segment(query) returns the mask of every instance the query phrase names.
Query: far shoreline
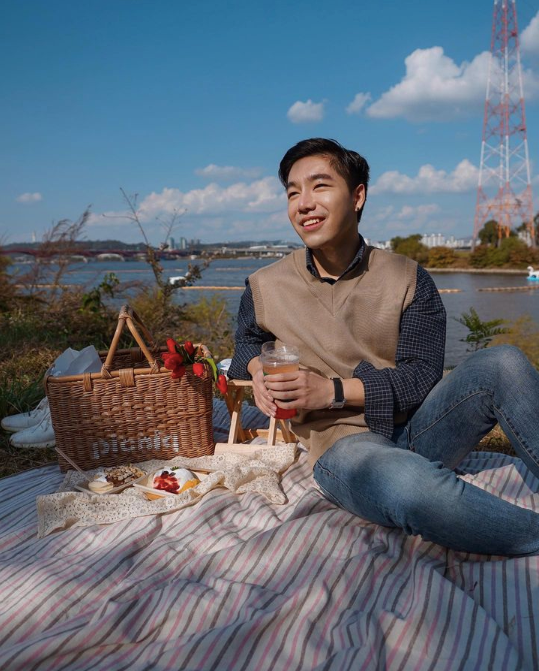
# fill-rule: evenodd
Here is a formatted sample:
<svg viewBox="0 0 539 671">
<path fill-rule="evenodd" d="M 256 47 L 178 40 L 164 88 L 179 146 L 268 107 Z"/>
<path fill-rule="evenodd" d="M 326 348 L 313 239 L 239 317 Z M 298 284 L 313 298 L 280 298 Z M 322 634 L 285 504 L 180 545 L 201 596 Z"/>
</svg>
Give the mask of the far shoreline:
<svg viewBox="0 0 539 671">
<path fill-rule="evenodd" d="M 430 273 L 458 273 L 481 274 L 493 274 L 520 275 L 527 276 L 529 271 L 520 269 L 486 268 L 449 268 L 429 267 L 425 267 L 425 270 Z"/>
</svg>

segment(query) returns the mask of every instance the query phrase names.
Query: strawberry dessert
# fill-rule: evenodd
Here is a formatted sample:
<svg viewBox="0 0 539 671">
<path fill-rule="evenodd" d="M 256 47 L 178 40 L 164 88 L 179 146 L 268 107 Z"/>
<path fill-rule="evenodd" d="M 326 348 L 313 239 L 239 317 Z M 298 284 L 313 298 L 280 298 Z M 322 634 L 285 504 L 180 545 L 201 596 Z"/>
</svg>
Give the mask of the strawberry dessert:
<svg viewBox="0 0 539 671">
<path fill-rule="evenodd" d="M 187 469 L 179 468 L 172 469 L 163 469 L 156 472 L 153 477 L 153 482 L 151 486 L 155 489 L 166 491 L 173 494 L 179 494 L 189 488 L 199 484 L 199 480 L 196 475 Z"/>
</svg>

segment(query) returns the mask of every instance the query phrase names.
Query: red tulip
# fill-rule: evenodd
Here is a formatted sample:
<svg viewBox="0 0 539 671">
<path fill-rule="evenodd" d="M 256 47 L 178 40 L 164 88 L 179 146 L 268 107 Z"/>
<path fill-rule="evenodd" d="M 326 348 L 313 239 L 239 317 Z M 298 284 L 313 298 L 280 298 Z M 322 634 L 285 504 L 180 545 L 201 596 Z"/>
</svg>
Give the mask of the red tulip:
<svg viewBox="0 0 539 671">
<path fill-rule="evenodd" d="M 227 393 L 228 385 L 227 379 L 225 375 L 221 374 L 218 377 L 217 382 L 216 384 L 218 389 L 223 395 Z"/>
<path fill-rule="evenodd" d="M 174 339 L 172 338 L 168 338 L 166 342 L 167 342 L 167 346 L 168 350 L 169 353 L 174 354 L 177 352 L 176 347 L 176 343 Z"/>
<path fill-rule="evenodd" d="M 193 343 L 190 341 L 186 341 L 184 344 L 185 351 L 186 351 L 189 356 L 190 354 L 190 356 L 194 354 L 195 350 Z"/>
<path fill-rule="evenodd" d="M 173 370 L 171 374 L 171 378 L 174 379 L 178 379 L 182 377 L 186 372 L 186 368 L 182 365 L 177 365 Z"/>
<path fill-rule="evenodd" d="M 176 353 L 173 354 L 169 353 L 164 353 L 162 356 L 164 363 L 165 367 L 169 370 L 173 370 L 182 364 L 183 360 L 180 354 Z"/>
<path fill-rule="evenodd" d="M 203 377 L 205 368 L 203 363 L 197 362 L 193 364 L 193 372 L 196 376 L 201 377 Z"/>
</svg>

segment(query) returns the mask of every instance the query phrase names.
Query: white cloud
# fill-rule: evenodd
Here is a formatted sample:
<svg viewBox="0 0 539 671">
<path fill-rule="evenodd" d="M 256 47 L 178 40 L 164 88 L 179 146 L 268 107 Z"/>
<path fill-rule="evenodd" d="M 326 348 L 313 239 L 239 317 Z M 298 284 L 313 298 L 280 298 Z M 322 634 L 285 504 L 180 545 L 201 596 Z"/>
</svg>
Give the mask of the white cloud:
<svg viewBox="0 0 539 671">
<path fill-rule="evenodd" d="M 489 67 L 490 53 L 486 51 L 478 55 L 470 62 L 464 61 L 459 65 L 445 55 L 442 47 L 436 46 L 426 49 L 417 49 L 405 59 L 406 74 L 400 82 L 381 95 L 382 96 L 366 109 L 367 116 L 378 118 L 390 118 L 403 117 L 412 122 L 435 121 L 445 121 L 480 111 L 484 104 Z M 529 69 L 523 72 L 524 93 L 528 98 L 535 97 L 539 92 L 539 78 Z"/>
<path fill-rule="evenodd" d="M 38 202 L 42 200 L 42 194 L 38 192 L 26 192 L 19 195 L 16 199 L 17 202 L 22 203 L 29 203 Z"/>
<path fill-rule="evenodd" d="M 362 92 L 356 94 L 353 100 L 346 108 L 346 112 L 349 114 L 358 114 L 362 111 L 365 106 L 371 99 L 371 93 L 360 93 Z"/>
<path fill-rule="evenodd" d="M 285 211 L 263 216 L 256 219 L 251 218 L 240 220 L 234 219 L 227 228 L 227 234 L 236 239 L 257 237 L 258 238 L 267 238 L 276 239 L 280 238 L 300 242 L 289 221 Z"/>
<path fill-rule="evenodd" d="M 277 179 L 273 177 L 266 177 L 249 183 L 243 182 L 234 183 L 226 188 L 212 182 L 203 189 L 197 189 L 184 193 L 177 189 L 166 188 L 160 193 L 152 193 L 141 202 L 139 209 L 143 212 L 145 217 L 149 218 L 163 212 L 186 209 L 191 214 L 220 213 L 224 211 L 240 211 L 244 212 L 263 211 L 272 211 L 285 205 L 286 199 L 282 187 Z"/>
<path fill-rule="evenodd" d="M 236 179 L 253 179 L 259 176 L 262 171 L 258 168 L 253 168 L 247 169 L 231 166 L 219 166 L 214 164 L 210 164 L 204 168 L 194 170 L 196 174 L 207 179 L 219 181 L 228 181 Z"/>
<path fill-rule="evenodd" d="M 521 33 L 520 43 L 523 53 L 534 55 L 539 55 L 539 11 L 532 19 L 527 27 Z"/>
<path fill-rule="evenodd" d="M 478 169 L 467 159 L 463 159 L 450 174 L 443 170 L 436 170 L 431 164 L 422 165 L 415 177 L 410 177 L 398 171 L 388 171 L 382 174 L 369 190 L 369 194 L 375 195 L 383 193 L 412 194 L 445 193 L 462 193 L 477 188 L 478 178 Z"/>
<path fill-rule="evenodd" d="M 400 220 L 403 220 L 423 218 L 439 212 L 441 208 L 436 204 L 422 204 L 424 205 L 414 206 L 404 205 L 401 209 L 394 217 Z"/>
<path fill-rule="evenodd" d="M 159 193 L 153 192 L 141 200 L 137 208 L 140 220 L 144 223 L 152 221 L 157 217 L 170 215 L 176 212 L 186 211 L 186 217 L 222 216 L 228 213 L 255 214 L 282 211 L 286 218 L 286 196 L 280 183 L 275 177 L 266 177 L 249 183 L 239 182 L 224 187 L 212 182 L 204 188 L 183 192 L 175 188 L 165 188 Z M 116 219 L 117 223 L 122 219 L 126 224 L 129 220 L 126 211 L 105 212 L 105 217 Z M 104 215 L 92 215 L 89 222 L 94 225 L 103 223 Z"/>
<path fill-rule="evenodd" d="M 396 234 L 403 233 L 408 235 L 419 232 L 438 224 L 436 216 L 442 211 L 438 204 L 430 203 L 414 206 L 404 205 L 398 210 L 392 205 L 382 207 L 375 211 L 369 216 L 363 231 L 368 237 L 380 239 L 386 236 L 391 237 Z"/>
<path fill-rule="evenodd" d="M 289 109 L 287 113 L 288 119 L 293 123 L 315 122 L 323 120 L 324 115 L 324 107 L 325 101 L 318 103 L 314 103 L 310 98 L 306 102 L 296 101 Z"/>
</svg>

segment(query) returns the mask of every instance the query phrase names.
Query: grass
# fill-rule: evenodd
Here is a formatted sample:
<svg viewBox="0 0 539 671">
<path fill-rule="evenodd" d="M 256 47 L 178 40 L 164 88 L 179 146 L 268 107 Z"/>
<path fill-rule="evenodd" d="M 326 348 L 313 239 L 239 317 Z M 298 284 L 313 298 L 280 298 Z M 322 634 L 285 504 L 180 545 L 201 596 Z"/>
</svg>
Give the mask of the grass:
<svg viewBox="0 0 539 671">
<path fill-rule="evenodd" d="M 509 440 L 499 425 L 496 425 L 493 430 L 482 439 L 475 450 L 496 452 L 512 456 L 517 456 Z"/>
<path fill-rule="evenodd" d="M 19 347 L 17 352 L 5 357 L 0 361 L 0 417 L 25 412 L 34 408 L 44 395 L 44 389 L 41 380 L 47 368 L 59 352 L 51 348 L 44 346 L 39 348 L 35 347 L 24 348 Z M 0 430 L 0 477 L 11 475 L 30 469 L 57 462 L 55 449 L 22 449 L 12 447 L 9 443 L 10 434 Z"/>
</svg>

